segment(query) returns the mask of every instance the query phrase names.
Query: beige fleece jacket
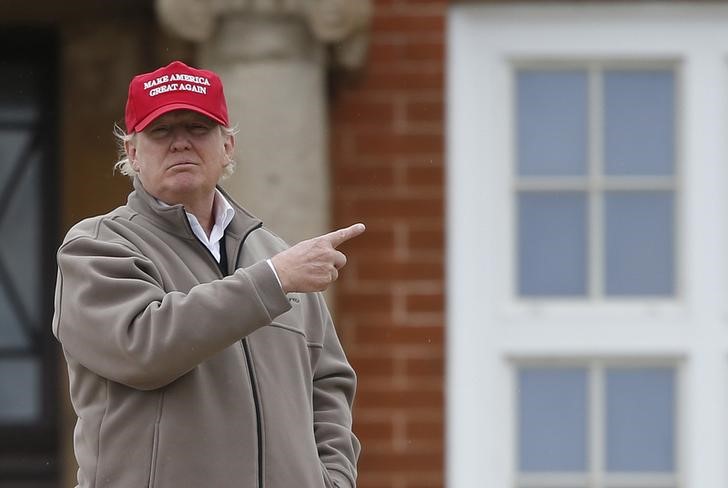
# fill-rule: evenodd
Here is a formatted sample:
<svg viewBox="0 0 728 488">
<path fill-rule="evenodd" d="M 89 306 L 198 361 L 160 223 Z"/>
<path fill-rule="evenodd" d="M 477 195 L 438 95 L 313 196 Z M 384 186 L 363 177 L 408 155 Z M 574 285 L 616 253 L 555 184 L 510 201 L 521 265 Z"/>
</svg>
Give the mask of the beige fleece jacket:
<svg viewBox="0 0 728 488">
<path fill-rule="evenodd" d="M 225 241 L 229 265 L 228 276 L 223 276 L 210 252 L 194 237 L 181 205 L 163 209 L 137 182 L 126 204 L 105 215 L 84 220 L 70 230 L 59 250 L 53 331 L 63 348 L 69 372 L 71 401 L 78 418 L 74 435 L 79 487 L 160 488 L 309 488 L 354 487 L 360 446 L 351 429 L 351 408 L 357 378 L 347 361 L 321 294 L 283 294 L 266 259 L 287 247 L 228 197 L 237 214 L 228 228 Z"/>
</svg>

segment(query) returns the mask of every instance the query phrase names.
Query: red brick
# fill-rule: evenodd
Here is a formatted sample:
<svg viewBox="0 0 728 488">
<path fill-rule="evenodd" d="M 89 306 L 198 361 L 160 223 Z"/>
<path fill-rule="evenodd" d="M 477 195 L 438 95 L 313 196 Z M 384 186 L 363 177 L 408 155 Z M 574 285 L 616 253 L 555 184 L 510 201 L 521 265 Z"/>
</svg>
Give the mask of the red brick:
<svg viewBox="0 0 728 488">
<path fill-rule="evenodd" d="M 441 471 L 433 471 L 435 472 L 414 473 L 408 476 L 405 488 L 441 488 L 445 486 L 444 481 L 444 473 Z"/>
<path fill-rule="evenodd" d="M 398 34 L 423 33 L 427 34 L 440 33 L 444 32 L 445 28 L 445 18 L 442 13 L 434 12 L 427 12 L 423 14 L 411 13 L 397 13 L 387 9 L 375 9 L 371 27 L 372 35 L 375 37 L 380 34 Z"/>
<path fill-rule="evenodd" d="M 424 186 L 434 186 L 444 189 L 444 168 L 438 165 L 433 164 L 431 165 L 409 165 L 406 170 L 406 183 L 409 185 Z"/>
<path fill-rule="evenodd" d="M 345 291 L 340 290 L 337 294 L 337 302 L 341 307 L 343 312 L 356 315 L 357 312 L 376 310 L 378 313 L 391 311 L 393 304 L 393 298 L 391 294 L 385 292 L 377 293 L 348 293 Z"/>
<path fill-rule="evenodd" d="M 349 187 L 373 187 L 380 188 L 386 186 L 393 186 L 395 182 L 394 166 L 390 164 L 385 165 L 368 166 L 350 165 L 341 165 L 337 166 L 334 173 L 334 177 L 337 184 Z"/>
<path fill-rule="evenodd" d="M 335 137 L 330 137 L 330 149 L 332 155 L 336 155 L 333 159 L 336 161 L 341 162 L 342 158 L 347 155 L 353 154 L 354 135 L 347 131 L 338 131 Z"/>
<path fill-rule="evenodd" d="M 418 217 L 442 217 L 444 212 L 444 206 L 442 197 L 399 197 L 381 198 L 369 197 L 367 198 L 356 198 L 344 203 L 341 210 L 344 215 L 355 216 L 365 221 L 365 223 L 367 218 L 374 218 L 381 217 L 390 219 L 401 218 L 408 219 Z"/>
<path fill-rule="evenodd" d="M 358 133 L 355 137 L 355 149 L 358 155 L 403 155 L 410 156 L 418 154 L 442 154 L 444 150 L 444 140 L 441 134 L 428 134 L 424 135 L 412 134 L 374 133 Z"/>
<path fill-rule="evenodd" d="M 442 63 L 444 59 L 445 53 L 443 40 L 434 40 L 436 41 L 410 42 L 403 45 L 403 55 L 404 59 L 415 61 L 435 61 L 439 63 Z"/>
<path fill-rule="evenodd" d="M 360 471 L 357 480 L 357 488 L 402 488 L 395 478 L 389 473 L 382 474 L 372 470 L 366 472 Z"/>
<path fill-rule="evenodd" d="M 431 230 L 425 229 L 409 229 L 407 238 L 408 245 L 411 250 L 423 250 L 444 251 L 444 229 L 435 229 Z"/>
<path fill-rule="evenodd" d="M 365 89 L 375 91 L 395 91 L 407 93 L 440 94 L 444 88 L 444 73 L 440 72 L 431 72 L 427 71 L 421 72 L 395 73 L 387 71 L 368 71 L 362 79 L 362 84 Z"/>
<path fill-rule="evenodd" d="M 362 471 L 376 468 L 377 471 L 408 472 L 435 471 L 443 468 L 443 454 L 439 452 L 431 453 L 404 453 L 382 454 L 368 453 L 362 456 L 360 463 Z"/>
<path fill-rule="evenodd" d="M 334 104 L 335 116 L 344 120 L 347 125 L 364 125 L 369 124 L 379 126 L 383 126 L 391 125 L 394 120 L 394 106 L 391 102 L 385 101 L 370 101 L 357 100 L 342 104 Z"/>
<path fill-rule="evenodd" d="M 381 355 L 375 356 L 352 353 L 347 355 L 349 361 L 357 372 L 359 376 L 370 377 L 374 377 L 381 376 L 390 377 L 394 375 L 394 359 L 391 357 L 386 357 Z"/>
<path fill-rule="evenodd" d="M 414 440 L 416 439 L 435 440 L 442 439 L 444 431 L 443 420 L 439 419 L 427 421 L 423 420 L 413 420 L 407 419 L 405 426 L 405 438 Z"/>
<path fill-rule="evenodd" d="M 400 61 L 404 56 L 405 50 L 404 43 L 400 42 L 394 42 L 390 40 L 383 40 L 377 37 L 372 39 L 368 52 L 368 58 L 367 63 L 371 65 L 381 63 L 388 63 Z"/>
<path fill-rule="evenodd" d="M 346 314 L 354 325 L 353 328 L 355 330 L 361 327 L 370 327 L 374 326 L 387 328 L 403 326 L 404 324 L 399 321 L 395 320 L 389 310 L 384 311 L 376 309 L 370 309 L 359 311 L 355 314 Z M 350 289 L 337 289 L 337 300 L 342 294 L 357 295 L 360 285 Z M 382 351 L 378 351 L 376 355 L 384 353 Z M 339 299 L 337 302 L 340 305 Z M 342 307 L 338 306 L 337 309 Z"/>
<path fill-rule="evenodd" d="M 393 426 L 391 420 L 356 420 L 354 426 L 354 431 L 363 443 L 369 440 L 374 440 L 391 439 L 394 434 Z"/>
<path fill-rule="evenodd" d="M 444 104 L 442 100 L 430 101 L 414 101 L 410 100 L 405 105 L 405 116 L 407 121 L 414 122 L 422 122 L 439 123 L 444 125 Z"/>
<path fill-rule="evenodd" d="M 417 313 L 426 312 L 444 312 L 444 297 L 442 293 L 438 293 L 436 294 L 408 294 L 406 297 L 406 307 L 408 312 L 413 312 Z"/>
<path fill-rule="evenodd" d="M 393 257 L 381 257 L 379 258 L 364 256 L 357 258 L 355 265 L 356 267 L 356 275 L 359 280 L 403 281 L 408 280 L 442 280 L 444 275 L 443 264 L 441 261 L 415 259 L 404 262 Z"/>
<path fill-rule="evenodd" d="M 405 362 L 405 372 L 409 377 L 420 376 L 430 376 L 440 378 L 444 378 L 444 359 L 440 356 L 434 356 L 436 357 L 422 358 L 408 358 Z"/>
<path fill-rule="evenodd" d="M 411 62 L 428 62 L 429 66 L 444 68 L 444 36 L 440 33 L 430 33 L 428 36 L 420 39 L 403 37 L 396 39 L 379 36 L 375 37 L 369 47 L 367 66 L 371 69 L 390 69 L 405 66 L 411 66 Z"/>
<path fill-rule="evenodd" d="M 394 230 L 389 226 L 385 226 L 367 225 L 366 231 L 356 238 L 346 242 L 338 248 L 353 260 L 360 263 L 362 259 L 370 257 L 373 251 L 377 251 L 381 253 L 392 253 L 395 245 L 395 237 Z"/>
<path fill-rule="evenodd" d="M 443 403 L 443 393 L 441 390 L 429 391 L 418 390 L 410 391 L 394 391 L 391 389 L 366 389 L 360 384 L 357 391 L 356 404 L 356 408 L 359 409 L 370 407 L 380 408 L 394 408 L 415 409 L 421 410 L 436 407 L 441 407 Z"/>
<path fill-rule="evenodd" d="M 353 332 L 357 343 L 374 344 L 382 344 L 386 343 L 416 345 L 429 345 L 434 344 L 439 345 L 444 343 L 444 331 L 442 326 L 382 326 L 373 325 L 359 327 Z"/>
</svg>

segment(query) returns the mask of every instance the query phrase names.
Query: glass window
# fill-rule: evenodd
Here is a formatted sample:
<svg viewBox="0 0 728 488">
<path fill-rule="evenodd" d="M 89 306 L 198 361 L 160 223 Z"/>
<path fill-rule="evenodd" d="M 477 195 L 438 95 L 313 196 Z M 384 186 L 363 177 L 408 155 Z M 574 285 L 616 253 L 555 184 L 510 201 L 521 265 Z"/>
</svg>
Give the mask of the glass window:
<svg viewBox="0 0 728 488">
<path fill-rule="evenodd" d="M 585 193 L 565 193 L 529 192 L 521 195 L 519 201 L 519 261 L 521 265 L 519 269 L 520 292 L 525 295 L 583 295 L 587 288 L 586 258 L 587 222 L 587 205 Z"/>
<path fill-rule="evenodd" d="M 517 112 L 519 148 L 518 154 L 519 174 L 526 175 L 586 175 L 587 163 L 588 107 L 587 76 L 583 71 L 546 72 L 542 71 L 524 71 L 519 75 L 517 90 Z"/>
<path fill-rule="evenodd" d="M 674 291 L 674 201 L 672 192 L 610 192 L 606 194 L 605 209 L 606 251 L 605 262 L 607 295 L 671 295 Z"/>
<path fill-rule="evenodd" d="M 673 370 L 668 368 L 640 368 L 620 369 L 614 368 L 606 371 L 606 420 L 607 470 L 611 472 L 672 472 L 675 468 L 674 452 L 675 448 L 674 430 L 675 420 L 675 383 Z"/>
<path fill-rule="evenodd" d="M 54 37 L 44 32 L 5 30 L 0 36 L 0 111 L 0 479 L 12 486 L 49 486 L 56 482 L 56 417 L 57 356 L 50 328 L 53 286 L 55 274 L 54 256 L 58 241 L 55 165 L 53 161 L 56 101 L 54 97 L 56 82 L 54 54 L 57 43 Z"/>
<path fill-rule="evenodd" d="M 524 472 L 555 471 L 583 471 L 587 469 L 586 449 L 587 437 L 587 377 L 585 368 L 565 369 L 531 369 L 523 368 L 519 374 L 519 459 L 520 469 Z"/>
<path fill-rule="evenodd" d="M 605 117 L 604 122 L 605 174 L 610 175 L 656 175 L 671 176 L 674 171 L 675 86 L 673 72 L 666 70 L 640 71 L 631 70 L 627 71 L 610 70 L 604 73 L 604 103 Z"/>
<path fill-rule="evenodd" d="M 33 139 L 39 128 L 38 123 L 23 116 L 12 121 L 9 114 L 23 113 L 24 101 L 32 100 L 33 84 L 23 85 L 23 96 L 8 102 L 14 111 L 5 113 L 4 123 L 0 127 L 0 162 L 3 168 L 0 172 L 0 268 L 0 316 L 3 320 L 0 324 L 0 388 L 5 393 L 12 385 L 13 395 L 0 395 L 0 425 L 32 421 L 40 412 L 41 396 L 37 394 L 37 363 L 41 361 L 33 351 L 37 348 L 38 334 L 44 298 L 39 288 L 41 267 L 42 220 L 39 214 L 42 184 L 41 173 L 42 158 L 38 157 L 39 147 Z M 27 78 L 27 62 L 16 64 L 7 63 L 4 68 L 12 70 L 16 67 L 21 75 L 11 74 L 3 78 L 14 80 L 10 88 L 19 84 L 18 77 Z M 12 359 L 3 360 L 2 351 L 12 354 Z M 27 379 L 29 383 L 23 383 L 18 379 Z"/>
<path fill-rule="evenodd" d="M 675 74 L 672 68 L 623 68 L 591 63 L 580 69 L 541 69 L 526 67 L 516 69 L 516 149 L 517 261 L 516 292 L 524 298 L 567 297 L 671 297 L 676 294 L 677 270 L 675 242 L 677 191 L 675 149 Z"/>
<path fill-rule="evenodd" d="M 517 460 L 519 485 L 524 486 L 578 486 L 587 479 L 592 480 L 591 488 L 606 488 L 631 485 L 677 487 L 677 464 L 675 458 L 678 392 L 675 367 L 666 365 L 654 366 L 628 365 L 595 360 L 572 366 L 520 366 L 517 375 Z"/>
<path fill-rule="evenodd" d="M 30 424 L 41 414 L 40 401 L 41 396 L 40 367 L 39 362 L 30 357 L 20 358 L 0 359 L 0 397 L 4 399 L 0 404 L 0 422 L 7 424 Z"/>
</svg>

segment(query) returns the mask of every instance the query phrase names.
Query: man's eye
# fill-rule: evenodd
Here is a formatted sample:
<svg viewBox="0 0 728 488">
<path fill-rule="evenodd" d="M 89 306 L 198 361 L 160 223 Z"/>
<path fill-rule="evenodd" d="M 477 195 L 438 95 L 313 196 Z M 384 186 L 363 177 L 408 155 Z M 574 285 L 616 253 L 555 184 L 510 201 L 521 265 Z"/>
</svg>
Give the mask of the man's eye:
<svg viewBox="0 0 728 488">
<path fill-rule="evenodd" d="M 166 126 L 156 126 L 151 129 L 151 133 L 154 135 L 162 135 L 166 134 L 169 130 L 170 129 Z"/>
<path fill-rule="evenodd" d="M 193 124 L 189 126 L 189 130 L 193 132 L 194 133 L 203 133 L 208 131 L 209 127 L 205 125 L 199 124 Z"/>
</svg>

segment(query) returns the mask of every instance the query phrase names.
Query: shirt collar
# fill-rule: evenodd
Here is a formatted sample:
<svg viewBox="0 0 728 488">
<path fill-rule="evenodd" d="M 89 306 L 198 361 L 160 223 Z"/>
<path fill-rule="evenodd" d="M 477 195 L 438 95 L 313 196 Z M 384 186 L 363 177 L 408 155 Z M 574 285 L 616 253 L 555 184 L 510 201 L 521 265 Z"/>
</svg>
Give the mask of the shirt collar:
<svg viewBox="0 0 728 488">
<path fill-rule="evenodd" d="M 213 206 L 213 211 L 215 215 L 215 223 L 211 232 L 210 239 L 211 242 L 218 241 L 221 239 L 227 227 L 233 219 L 235 215 L 235 211 L 234 209 L 218 189 L 215 189 L 215 194 Z"/>
<path fill-rule="evenodd" d="M 208 238 L 195 215 L 184 210 L 190 223 L 194 234 L 204 242 L 215 243 L 221 239 L 226 229 L 233 219 L 235 215 L 235 210 L 220 191 L 216 187 L 215 191 L 213 204 L 214 224 L 209 237 Z M 155 198 L 156 201 L 164 208 L 169 208 L 172 206 L 165 202 Z"/>
</svg>

